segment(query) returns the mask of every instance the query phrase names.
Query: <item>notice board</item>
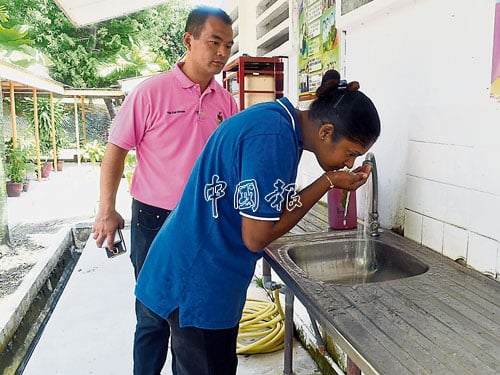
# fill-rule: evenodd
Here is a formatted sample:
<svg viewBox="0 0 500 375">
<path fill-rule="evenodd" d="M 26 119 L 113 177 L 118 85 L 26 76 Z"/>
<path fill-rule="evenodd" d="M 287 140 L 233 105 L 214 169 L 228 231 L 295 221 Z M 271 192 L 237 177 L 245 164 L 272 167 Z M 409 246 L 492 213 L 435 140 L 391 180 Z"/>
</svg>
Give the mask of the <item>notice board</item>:
<svg viewBox="0 0 500 375">
<path fill-rule="evenodd" d="M 321 82 L 322 75 L 326 70 L 334 68 L 340 71 L 340 54 L 339 50 L 340 40 L 340 36 L 335 26 L 336 22 L 335 18 L 336 2 L 333 0 L 298 0 L 299 13 L 299 100 L 301 101 L 314 99 L 314 94 Z"/>
</svg>

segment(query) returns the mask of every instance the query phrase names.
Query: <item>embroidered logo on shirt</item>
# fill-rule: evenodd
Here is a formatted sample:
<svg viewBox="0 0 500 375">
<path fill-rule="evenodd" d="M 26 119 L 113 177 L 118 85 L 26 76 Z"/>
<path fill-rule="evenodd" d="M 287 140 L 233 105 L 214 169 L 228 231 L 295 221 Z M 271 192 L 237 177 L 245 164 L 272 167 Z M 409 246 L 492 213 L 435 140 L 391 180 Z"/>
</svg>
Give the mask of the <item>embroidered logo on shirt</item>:
<svg viewBox="0 0 500 375">
<path fill-rule="evenodd" d="M 295 183 L 285 184 L 281 179 L 277 179 L 273 185 L 275 189 L 270 193 L 266 195 L 264 199 L 275 209 L 279 212 L 282 212 L 284 202 L 287 210 L 291 211 L 297 207 L 301 207 L 300 197 L 297 193 L 295 187 Z M 237 184 L 233 199 L 233 204 L 235 209 L 250 209 L 255 213 L 259 206 L 259 193 L 256 179 L 251 179 L 242 181 Z M 227 187 L 227 182 L 220 180 L 219 175 L 213 175 L 210 183 L 206 184 L 204 190 L 204 197 L 206 201 L 212 203 L 212 216 L 218 219 L 218 200 L 225 196 L 225 191 Z"/>
<path fill-rule="evenodd" d="M 167 111 L 167 114 L 172 115 L 177 114 L 181 114 L 187 112 L 184 110 L 175 110 L 171 111 Z"/>
<path fill-rule="evenodd" d="M 234 196 L 234 209 L 250 209 L 254 212 L 256 211 L 259 205 L 259 195 L 257 186 L 257 182 L 253 179 L 247 180 L 241 182 L 237 185 L 236 190 Z"/>
<path fill-rule="evenodd" d="M 227 187 L 227 183 L 224 181 L 220 181 L 218 175 L 213 175 L 211 183 L 205 185 L 204 194 L 206 202 L 212 201 L 212 215 L 214 218 L 218 218 L 217 200 L 221 198 L 225 195 L 225 190 Z"/>
<path fill-rule="evenodd" d="M 275 208 L 277 211 L 281 212 L 283 203 L 286 202 L 286 208 L 290 211 L 297 207 L 301 207 L 300 197 L 296 194 L 295 187 L 295 183 L 285 184 L 285 182 L 280 179 L 277 179 L 273 186 L 274 186 L 275 190 L 268 194 L 264 198 L 266 202 L 270 203 L 271 207 Z"/>
</svg>

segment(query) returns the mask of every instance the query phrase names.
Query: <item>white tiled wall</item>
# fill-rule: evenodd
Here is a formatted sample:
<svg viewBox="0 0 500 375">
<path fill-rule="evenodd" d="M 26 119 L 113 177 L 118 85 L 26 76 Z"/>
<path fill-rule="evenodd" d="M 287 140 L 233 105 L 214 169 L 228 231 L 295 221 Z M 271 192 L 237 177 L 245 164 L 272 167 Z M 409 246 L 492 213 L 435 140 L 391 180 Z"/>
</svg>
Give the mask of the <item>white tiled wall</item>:
<svg viewBox="0 0 500 375">
<path fill-rule="evenodd" d="M 500 174 L 498 154 L 500 150 L 500 103 L 489 97 L 493 40 L 494 1 L 466 2 L 450 0 L 394 1 L 390 6 L 375 12 L 361 12 L 355 17 L 339 19 L 339 25 L 345 32 L 345 70 L 348 80 L 359 80 L 363 91 L 371 97 L 379 110 L 382 122 L 382 135 L 374 147 L 379 173 L 379 213 L 382 226 L 388 228 L 404 226 L 404 235 L 453 259 L 464 257 L 470 266 L 482 272 L 500 274 Z M 373 0 L 375 5 L 384 1 Z"/>
</svg>

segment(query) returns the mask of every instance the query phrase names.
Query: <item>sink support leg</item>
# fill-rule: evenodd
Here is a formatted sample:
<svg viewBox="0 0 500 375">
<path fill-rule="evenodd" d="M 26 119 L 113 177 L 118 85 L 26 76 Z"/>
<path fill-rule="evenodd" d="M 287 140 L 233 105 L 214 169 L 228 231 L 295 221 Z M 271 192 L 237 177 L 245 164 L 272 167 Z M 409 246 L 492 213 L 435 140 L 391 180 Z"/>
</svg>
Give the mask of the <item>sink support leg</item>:
<svg viewBox="0 0 500 375">
<path fill-rule="evenodd" d="M 266 288 L 271 285 L 272 280 L 271 277 L 271 268 L 268 262 L 264 259 L 262 259 L 262 281 L 265 288 Z"/>
<path fill-rule="evenodd" d="M 293 368 L 292 364 L 293 360 L 293 310 L 294 297 L 293 293 L 289 288 L 285 288 L 285 326 L 284 367 L 283 375 L 293 375 Z"/>
</svg>

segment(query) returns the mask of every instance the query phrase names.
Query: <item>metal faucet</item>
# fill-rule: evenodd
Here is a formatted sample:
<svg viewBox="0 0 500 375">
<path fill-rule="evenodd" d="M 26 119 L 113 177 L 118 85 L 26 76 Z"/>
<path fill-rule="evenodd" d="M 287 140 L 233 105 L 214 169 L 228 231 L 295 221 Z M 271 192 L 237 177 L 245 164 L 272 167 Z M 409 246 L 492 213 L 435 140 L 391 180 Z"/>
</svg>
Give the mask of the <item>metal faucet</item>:
<svg viewBox="0 0 500 375">
<path fill-rule="evenodd" d="M 375 237 L 379 236 L 378 205 L 378 177 L 376 165 L 375 157 L 373 153 L 369 152 L 366 155 L 363 165 L 367 164 L 371 166 L 372 184 L 372 193 L 371 212 L 369 212 L 369 232 L 370 236 Z"/>
</svg>

